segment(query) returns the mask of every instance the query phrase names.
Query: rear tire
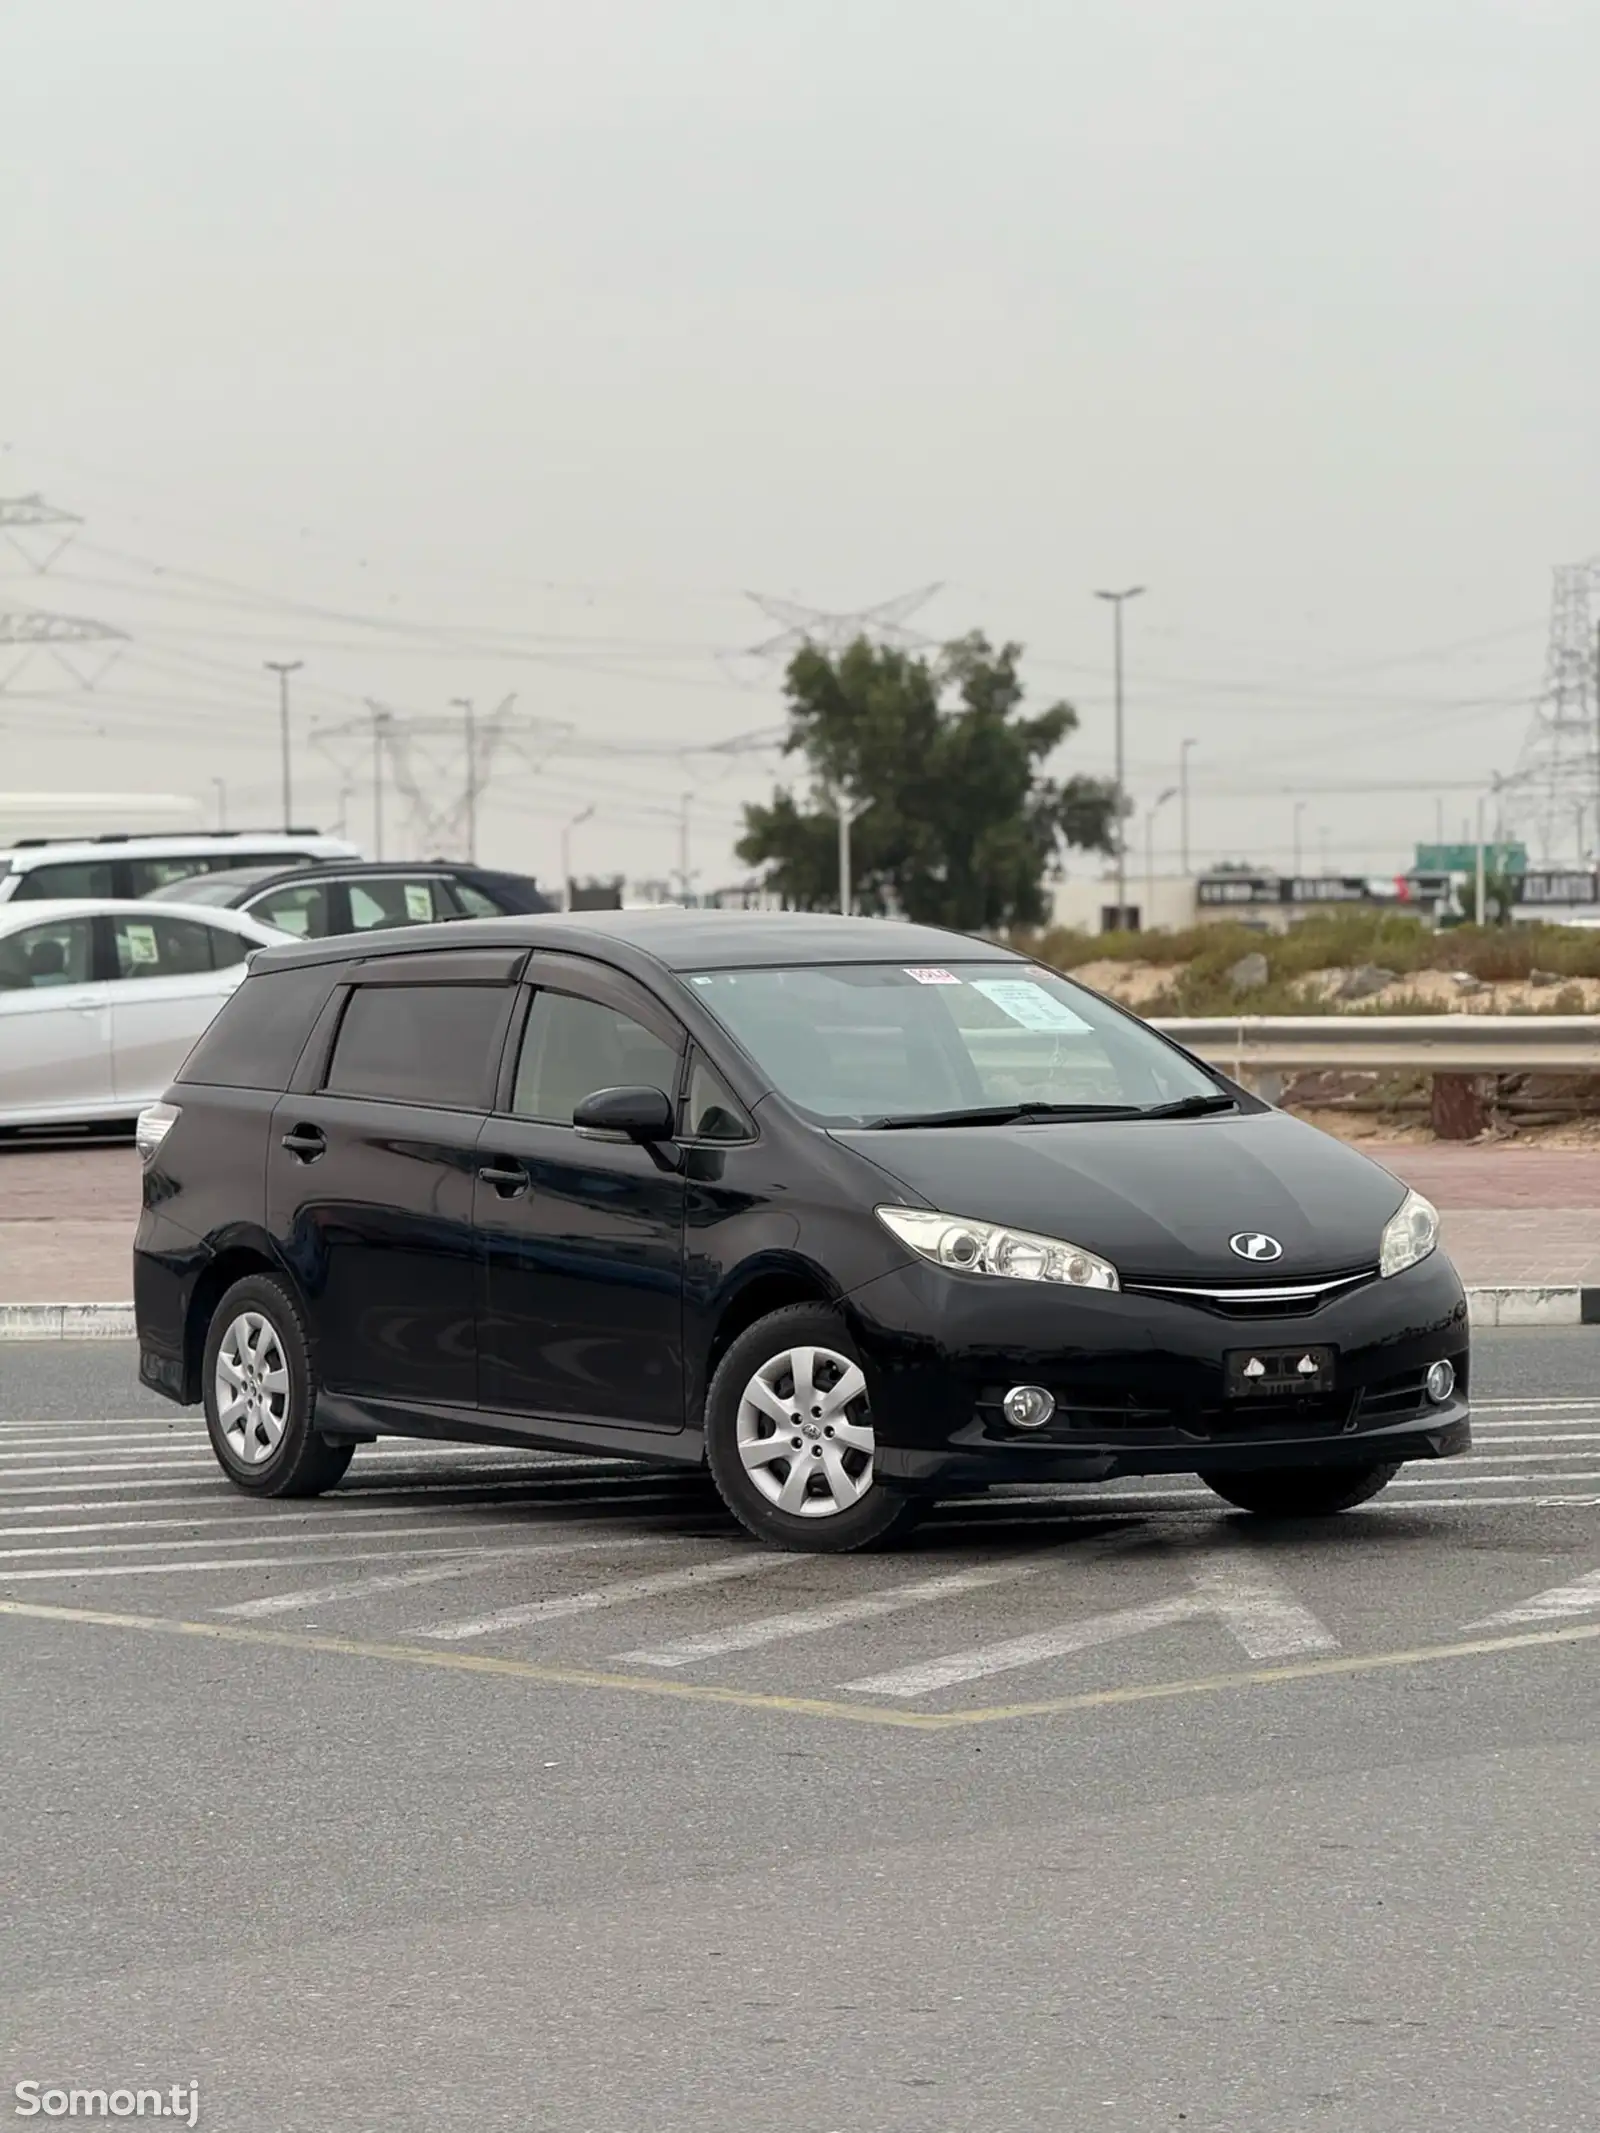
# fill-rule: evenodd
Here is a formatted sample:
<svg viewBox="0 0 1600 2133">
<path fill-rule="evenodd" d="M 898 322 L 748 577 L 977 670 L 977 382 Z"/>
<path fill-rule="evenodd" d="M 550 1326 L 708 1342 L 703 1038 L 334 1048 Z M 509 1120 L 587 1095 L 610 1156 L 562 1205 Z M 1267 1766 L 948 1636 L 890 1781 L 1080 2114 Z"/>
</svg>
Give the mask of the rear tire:
<svg viewBox="0 0 1600 2133">
<path fill-rule="evenodd" d="M 1400 1461 L 1307 1468 L 1201 1473 L 1201 1480 L 1228 1503 L 1257 1516 L 1283 1519 L 1330 1516 L 1353 1508 L 1379 1495 L 1399 1470 Z"/>
<path fill-rule="evenodd" d="M 228 1480 L 247 1493 L 277 1498 L 318 1495 L 341 1480 L 353 1456 L 354 1444 L 327 1440 L 312 1427 L 317 1387 L 309 1335 L 301 1309 L 288 1284 L 276 1275 L 260 1274 L 236 1282 L 220 1299 L 207 1330 L 202 1375 L 205 1416 L 213 1450 Z"/>
<path fill-rule="evenodd" d="M 713 1479 L 726 1506 L 748 1531 L 774 1547 L 799 1552 L 845 1552 L 887 1545 L 912 1530 L 927 1501 L 891 1489 L 874 1473 L 876 1445 L 860 1362 L 841 1317 L 824 1306 L 804 1304 L 777 1310 L 734 1340 L 714 1375 L 705 1409 L 706 1450 Z"/>
</svg>

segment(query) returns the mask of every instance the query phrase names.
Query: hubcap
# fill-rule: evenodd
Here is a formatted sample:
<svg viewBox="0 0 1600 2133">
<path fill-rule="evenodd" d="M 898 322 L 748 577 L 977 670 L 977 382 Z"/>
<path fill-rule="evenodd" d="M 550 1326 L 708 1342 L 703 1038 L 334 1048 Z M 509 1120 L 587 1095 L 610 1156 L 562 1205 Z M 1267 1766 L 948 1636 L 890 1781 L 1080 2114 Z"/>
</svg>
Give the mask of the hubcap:
<svg viewBox="0 0 1600 2133">
<path fill-rule="evenodd" d="M 258 1312 L 246 1312 L 231 1322 L 219 1347 L 214 1377 L 218 1425 L 231 1451 L 244 1464 L 264 1463 L 276 1451 L 289 1415 L 290 1383 L 287 1361 L 277 1333 L 268 1319 Z"/>
<path fill-rule="evenodd" d="M 746 1473 L 761 1495 L 781 1510 L 804 1518 L 824 1518 L 848 1509 L 863 1497 L 873 1484 L 875 1440 L 870 1421 L 864 1376 L 856 1363 L 824 1347 L 796 1347 L 774 1356 L 759 1369 L 743 1390 L 736 1422 L 736 1442 Z"/>
</svg>

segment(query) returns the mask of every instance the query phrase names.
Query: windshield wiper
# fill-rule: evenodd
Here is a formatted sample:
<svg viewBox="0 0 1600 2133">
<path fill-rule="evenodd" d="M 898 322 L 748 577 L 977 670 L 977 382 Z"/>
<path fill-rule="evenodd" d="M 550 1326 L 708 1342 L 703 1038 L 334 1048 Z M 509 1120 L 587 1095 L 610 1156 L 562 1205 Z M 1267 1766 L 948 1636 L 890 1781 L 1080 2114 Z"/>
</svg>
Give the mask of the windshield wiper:
<svg viewBox="0 0 1600 2133">
<path fill-rule="evenodd" d="M 1238 1109 L 1237 1099 L 1219 1091 L 1216 1095 L 1195 1095 L 1142 1110 L 1137 1114 L 1144 1118 L 1178 1118 L 1198 1116 Z"/>
<path fill-rule="evenodd" d="M 862 1122 L 867 1130 L 892 1130 L 925 1127 L 992 1125 L 1055 1119 L 1115 1119 L 1147 1115 L 1132 1105 L 1025 1103 L 917 1114 L 881 1116 Z"/>
</svg>

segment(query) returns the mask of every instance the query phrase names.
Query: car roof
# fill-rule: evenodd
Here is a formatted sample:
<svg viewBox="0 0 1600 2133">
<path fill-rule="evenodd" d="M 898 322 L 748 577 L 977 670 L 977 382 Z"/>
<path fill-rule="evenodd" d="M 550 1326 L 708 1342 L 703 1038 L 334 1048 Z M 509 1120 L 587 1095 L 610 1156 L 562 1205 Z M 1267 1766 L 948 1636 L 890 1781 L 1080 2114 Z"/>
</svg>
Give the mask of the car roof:
<svg viewBox="0 0 1600 2133">
<path fill-rule="evenodd" d="M 751 912 L 663 907 L 643 910 L 521 915 L 375 931 L 358 936 L 360 957 L 485 946 L 539 948 L 585 954 L 624 969 L 650 964 L 678 971 L 880 962 L 935 966 L 958 961 L 1017 959 L 1013 950 L 982 938 L 896 920 L 843 917 L 836 914 Z M 355 943 L 351 936 L 334 936 L 267 952 L 254 966 L 259 969 L 329 960 L 349 960 Z"/>
<path fill-rule="evenodd" d="M 127 914 L 144 918 L 187 918 L 199 923 L 216 923 L 233 930 L 251 929 L 254 933 L 276 937 L 278 931 L 249 914 L 222 907 L 202 906 L 170 911 L 156 899 L 92 898 L 88 899 L 23 899 L 0 904 L 0 932 L 14 932 L 34 924 L 56 922 L 64 918 Z"/>
<path fill-rule="evenodd" d="M 201 831 L 137 834 L 129 836 L 105 835 L 79 839 L 55 838 L 22 839 L 0 848 L 0 870 L 29 871 L 45 865 L 125 858 L 201 857 L 233 851 L 258 851 L 289 856 L 304 850 L 320 851 L 331 857 L 358 856 L 358 848 L 347 839 L 310 829 L 303 831 Z"/>
</svg>

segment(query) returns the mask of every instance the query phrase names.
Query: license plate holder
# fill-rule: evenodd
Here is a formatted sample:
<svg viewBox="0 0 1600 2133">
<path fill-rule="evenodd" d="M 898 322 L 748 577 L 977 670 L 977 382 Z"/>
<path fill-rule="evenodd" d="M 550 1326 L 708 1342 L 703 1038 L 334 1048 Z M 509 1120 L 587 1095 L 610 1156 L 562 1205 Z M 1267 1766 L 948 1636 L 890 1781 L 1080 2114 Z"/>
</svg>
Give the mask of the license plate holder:
<svg viewBox="0 0 1600 2133">
<path fill-rule="evenodd" d="M 1290 1348 L 1242 1349 L 1224 1352 L 1225 1396 L 1230 1400 L 1278 1400 L 1309 1395 L 1327 1395 L 1335 1389 L 1337 1351 L 1329 1346 L 1307 1345 Z"/>
</svg>

